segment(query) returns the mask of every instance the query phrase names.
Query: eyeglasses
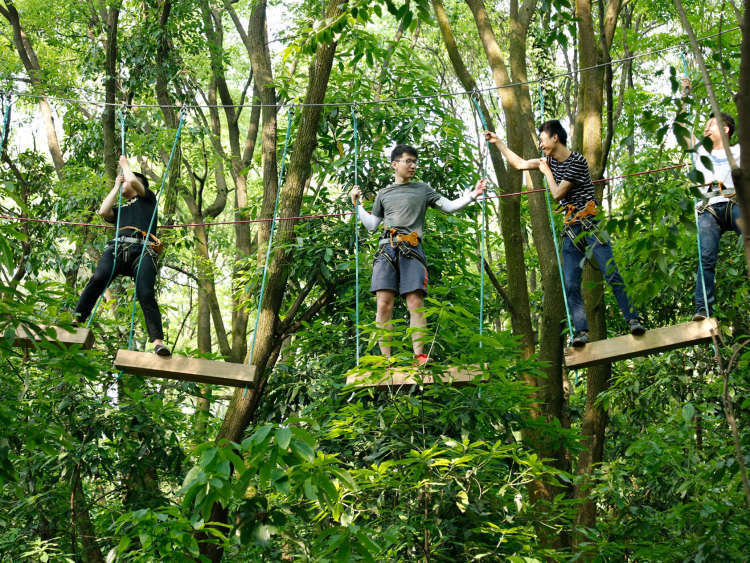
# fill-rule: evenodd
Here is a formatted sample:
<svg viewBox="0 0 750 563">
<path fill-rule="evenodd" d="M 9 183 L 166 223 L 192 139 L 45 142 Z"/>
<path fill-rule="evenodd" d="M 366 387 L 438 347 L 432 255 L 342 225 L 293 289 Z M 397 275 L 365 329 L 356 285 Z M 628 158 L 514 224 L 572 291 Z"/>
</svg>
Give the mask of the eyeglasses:
<svg viewBox="0 0 750 563">
<path fill-rule="evenodd" d="M 407 166 L 411 166 L 412 165 L 417 166 L 417 160 L 409 159 L 402 159 L 400 160 L 396 160 L 393 162 L 398 162 L 406 164 Z"/>
</svg>

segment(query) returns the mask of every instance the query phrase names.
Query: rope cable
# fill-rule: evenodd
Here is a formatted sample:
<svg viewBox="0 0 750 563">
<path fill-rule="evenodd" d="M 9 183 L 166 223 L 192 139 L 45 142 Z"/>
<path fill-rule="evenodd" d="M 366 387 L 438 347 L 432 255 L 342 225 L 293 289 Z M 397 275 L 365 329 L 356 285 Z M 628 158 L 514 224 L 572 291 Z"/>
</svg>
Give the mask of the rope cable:
<svg viewBox="0 0 750 563">
<path fill-rule="evenodd" d="M 356 105 L 381 105 L 406 101 L 414 101 L 466 95 L 472 91 L 456 91 L 452 90 L 433 94 L 397 97 L 378 100 L 317 103 L 313 104 L 295 103 L 265 104 L 185 104 L 181 106 L 177 105 L 145 104 L 131 104 L 131 107 L 156 109 L 169 107 L 174 108 L 239 108 L 272 107 L 277 109 L 308 106 L 315 107 L 344 107 Z M 586 67 L 525 81 L 514 82 L 499 86 L 495 85 L 478 88 L 477 91 L 484 92 L 535 84 L 567 77 L 593 70 L 606 66 L 617 64 L 685 47 L 689 42 L 682 42 L 673 45 L 636 54 Z M 35 99 L 42 98 L 70 103 L 86 103 L 100 107 L 116 105 L 112 102 L 104 102 L 79 98 L 72 98 L 39 93 L 14 92 L 15 96 Z M 700 42 L 740 30 L 740 25 L 720 31 L 695 39 Z M 10 76 L 10 80 L 18 80 Z"/>
<path fill-rule="evenodd" d="M 277 218 L 276 216 L 278 209 L 288 147 L 290 135 L 294 114 L 294 107 L 291 107 L 288 116 L 288 121 L 278 180 L 273 213 L 267 246 L 261 286 L 257 309 L 256 319 L 248 363 L 252 365 L 253 361 L 254 351 L 260 316 L 262 303 L 264 295 L 271 250 L 276 226 Z M 245 386 L 245 394 L 247 391 L 247 386 Z"/>
<path fill-rule="evenodd" d="M 118 192 L 118 199 L 117 206 L 118 210 L 116 219 L 113 254 L 112 267 L 106 284 L 103 291 L 99 296 L 91 313 L 86 324 L 86 328 L 90 328 L 106 291 L 113 279 L 116 268 L 119 242 L 118 237 L 120 226 L 120 210 L 122 206 L 122 184 Z M 125 155 L 126 135 L 126 124 L 124 111 L 120 110 L 120 117 L 121 143 L 121 154 Z"/>
<path fill-rule="evenodd" d="M 479 346 L 481 349 L 482 345 L 481 335 L 483 335 L 484 309 L 484 280 L 485 274 L 484 259 L 486 239 L 486 198 L 483 192 L 481 203 L 480 249 L 480 300 L 479 323 L 479 333 L 480 337 Z M 485 131 L 489 130 L 488 124 L 478 102 L 478 92 L 476 91 L 470 96 Z M 489 142 L 486 141 L 484 146 L 483 163 L 483 179 L 488 178 Z"/>
<path fill-rule="evenodd" d="M 568 330 L 571 341 L 574 337 L 574 334 L 567 294 L 559 244 L 550 196 L 549 190 L 547 184 L 546 178 L 543 176 L 544 189 L 550 224 L 553 235 L 553 240 L 562 290 L 564 303 L 565 307 Z M 540 82 L 539 86 L 540 108 L 541 118 L 544 119 L 544 96 L 543 89 Z"/>
<path fill-rule="evenodd" d="M 353 202 L 353 217 L 354 239 L 355 261 L 355 328 L 356 350 L 356 363 L 359 367 L 360 359 L 360 301 L 359 297 L 360 289 L 359 266 L 359 233 L 357 211 L 357 204 Z M 358 186 L 358 124 L 356 112 L 356 106 L 352 106 L 353 139 L 354 149 L 354 163 L 353 178 L 354 186 Z"/>
<path fill-rule="evenodd" d="M 135 307 L 137 295 L 138 280 L 143 260 L 156 220 L 158 209 L 159 198 L 164 190 L 169 175 L 172 162 L 180 139 L 181 133 L 185 120 L 185 108 L 180 110 L 178 127 L 175 136 L 166 167 L 163 173 L 160 188 L 156 196 L 154 208 L 147 232 L 144 238 L 141 247 L 141 251 L 134 281 L 134 293 L 132 302 L 130 328 L 128 340 L 128 349 L 132 349 L 135 319 Z"/>
</svg>

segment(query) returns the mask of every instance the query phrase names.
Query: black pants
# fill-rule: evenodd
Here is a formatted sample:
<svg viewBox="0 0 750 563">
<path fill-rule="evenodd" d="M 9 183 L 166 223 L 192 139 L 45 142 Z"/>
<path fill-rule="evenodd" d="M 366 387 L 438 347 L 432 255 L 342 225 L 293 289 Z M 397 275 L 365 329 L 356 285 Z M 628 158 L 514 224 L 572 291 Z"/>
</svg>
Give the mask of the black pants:
<svg viewBox="0 0 750 563">
<path fill-rule="evenodd" d="M 104 252 L 97 265 L 93 275 L 84 289 L 75 311 L 75 316 L 79 322 L 85 321 L 90 314 L 98 298 L 106 289 L 114 263 L 115 267 L 112 279 L 120 274 L 135 278 L 135 293 L 143 312 L 150 340 L 163 339 L 162 321 L 154 291 L 157 269 L 157 254 L 149 247 L 144 254 L 139 273 L 137 271 L 142 249 L 141 244 L 132 244 L 118 243 L 116 262 L 114 255 L 114 241 L 110 241 L 106 246 Z"/>
</svg>

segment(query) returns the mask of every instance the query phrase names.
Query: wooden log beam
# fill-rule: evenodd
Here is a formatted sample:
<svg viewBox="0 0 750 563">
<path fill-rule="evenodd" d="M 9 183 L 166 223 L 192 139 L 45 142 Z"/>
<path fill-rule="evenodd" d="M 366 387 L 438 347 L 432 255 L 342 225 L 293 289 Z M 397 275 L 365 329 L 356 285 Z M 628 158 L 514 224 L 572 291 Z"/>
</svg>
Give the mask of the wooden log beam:
<svg viewBox="0 0 750 563">
<path fill-rule="evenodd" d="M 149 353 L 126 350 L 119 350 L 114 363 L 116 368 L 129 373 L 146 377 L 152 377 L 221 385 L 252 388 L 255 383 L 255 369 L 251 365 L 184 357 L 180 356 L 162 357 L 153 353 Z"/>
<path fill-rule="evenodd" d="M 95 340 L 93 332 L 88 328 L 82 327 L 69 331 L 60 327 L 44 325 L 37 325 L 40 331 L 26 325 L 21 325 L 16 328 L 16 337 L 14 342 L 14 346 L 24 346 L 33 345 L 43 339 L 45 340 L 56 341 L 65 346 L 77 345 L 84 349 L 91 349 Z M 50 335 L 50 328 L 53 332 Z"/>
<path fill-rule="evenodd" d="M 641 336 L 625 335 L 603 340 L 591 342 L 581 348 L 568 347 L 565 351 L 565 364 L 570 369 L 576 369 L 594 365 L 618 361 L 634 357 L 647 355 L 678 348 L 691 346 L 710 341 L 712 332 L 719 328 L 716 319 L 710 318 L 702 321 L 692 321 L 672 326 L 650 330 Z"/>
<path fill-rule="evenodd" d="M 361 387 L 370 387 L 383 388 L 417 384 L 435 384 L 435 376 L 443 383 L 457 385 L 465 384 L 474 380 L 476 376 L 483 372 L 478 368 L 469 368 L 449 367 L 440 373 L 434 375 L 433 370 L 414 367 L 400 367 L 398 368 L 387 368 L 383 370 L 351 371 L 347 377 L 346 383 Z"/>
</svg>

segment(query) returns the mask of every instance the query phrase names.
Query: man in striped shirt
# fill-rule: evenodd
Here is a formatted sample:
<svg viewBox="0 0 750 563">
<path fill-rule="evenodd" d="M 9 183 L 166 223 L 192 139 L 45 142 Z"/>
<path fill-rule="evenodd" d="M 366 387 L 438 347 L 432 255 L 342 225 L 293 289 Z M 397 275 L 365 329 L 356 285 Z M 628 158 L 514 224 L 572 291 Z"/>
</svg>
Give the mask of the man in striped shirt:
<svg viewBox="0 0 750 563">
<path fill-rule="evenodd" d="M 622 313 L 629 325 L 631 335 L 642 335 L 645 330 L 627 295 L 624 282 L 617 268 L 609 243 L 600 239 L 596 234 L 597 222 L 594 218 L 597 203 L 587 161 L 580 153 L 571 151 L 567 146 L 567 133 L 558 120 L 549 120 L 539 127 L 539 144 L 546 158 L 524 160 L 512 151 L 492 132 L 485 132 L 487 140 L 496 145 L 512 166 L 519 170 L 539 170 L 545 176 L 551 195 L 567 209 L 563 245 L 563 264 L 567 301 L 575 331 L 571 344 L 575 347 L 583 347 L 589 341 L 588 327 L 581 290 L 582 264 L 589 246 L 591 254 L 612 289 Z"/>
</svg>

